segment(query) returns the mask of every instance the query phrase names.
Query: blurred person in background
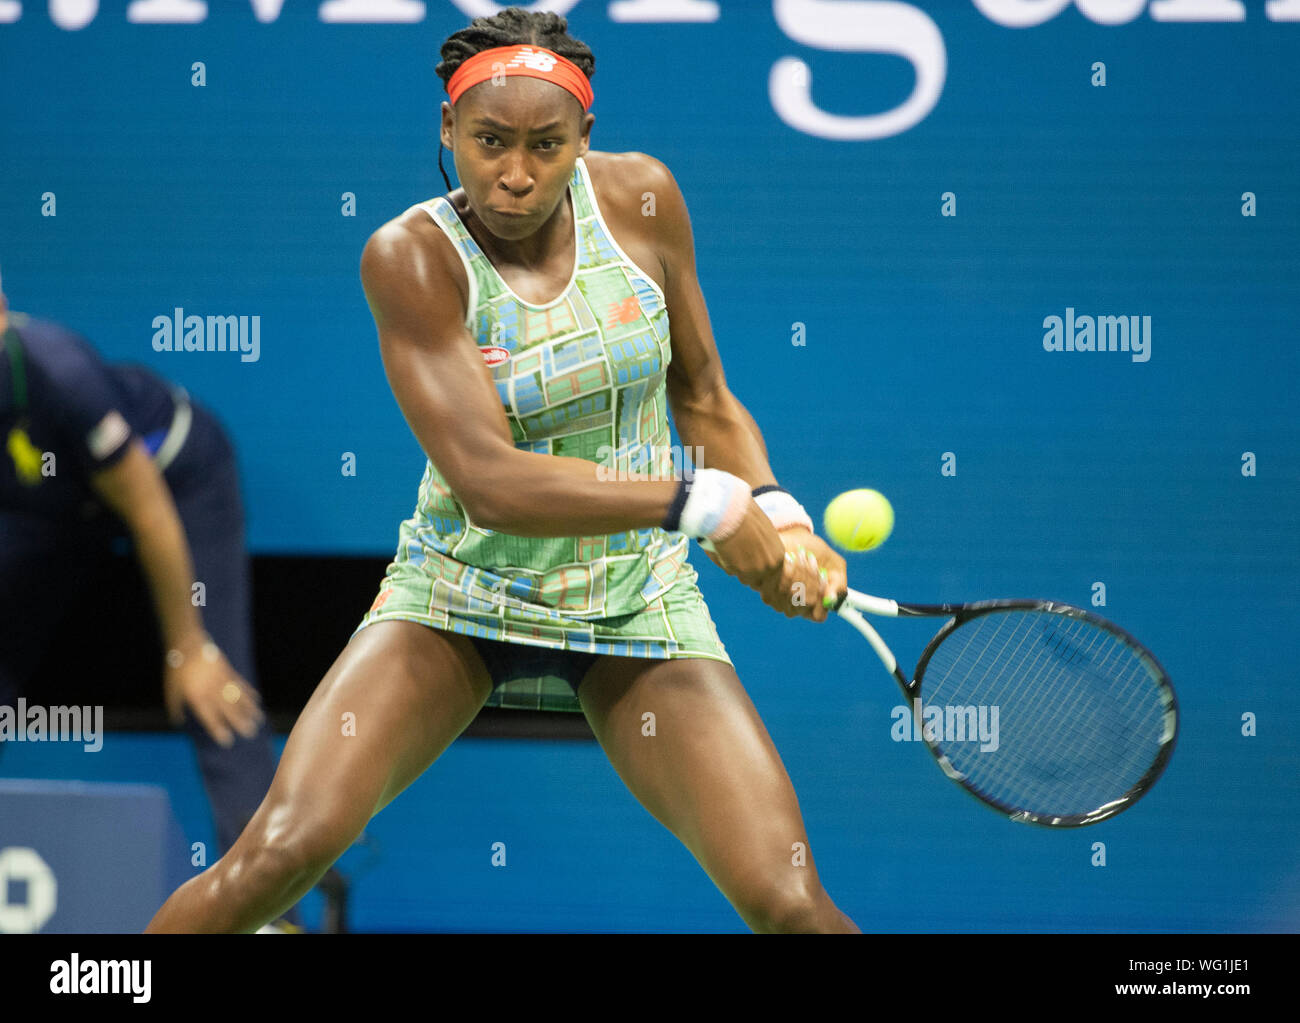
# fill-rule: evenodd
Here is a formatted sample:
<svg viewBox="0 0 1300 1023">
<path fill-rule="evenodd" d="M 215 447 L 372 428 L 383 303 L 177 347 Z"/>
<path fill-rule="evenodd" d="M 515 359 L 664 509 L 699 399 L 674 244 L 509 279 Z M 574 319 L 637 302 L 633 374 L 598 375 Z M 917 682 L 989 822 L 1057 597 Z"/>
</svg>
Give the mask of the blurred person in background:
<svg viewBox="0 0 1300 1023">
<path fill-rule="evenodd" d="M 164 699 L 170 721 L 190 733 L 213 814 L 220 857 L 231 847 L 269 789 L 276 765 L 254 675 L 250 576 L 235 451 L 217 418 L 178 387 L 142 366 L 106 364 L 84 338 L 60 325 L 11 311 L 0 284 L 0 435 L 6 444 L 0 462 L 0 702 L 13 707 L 19 695 L 30 695 L 41 662 L 62 629 L 75 636 L 77 619 L 95 614 L 95 596 L 85 584 L 104 571 L 130 570 L 131 561 L 113 554 L 129 544 L 152 598 L 152 609 L 141 606 L 138 613 L 155 617 L 164 653 Z M 280 931 L 298 930 L 295 910 L 268 927 Z M 108 678 L 103 702 L 112 701 Z"/>
</svg>

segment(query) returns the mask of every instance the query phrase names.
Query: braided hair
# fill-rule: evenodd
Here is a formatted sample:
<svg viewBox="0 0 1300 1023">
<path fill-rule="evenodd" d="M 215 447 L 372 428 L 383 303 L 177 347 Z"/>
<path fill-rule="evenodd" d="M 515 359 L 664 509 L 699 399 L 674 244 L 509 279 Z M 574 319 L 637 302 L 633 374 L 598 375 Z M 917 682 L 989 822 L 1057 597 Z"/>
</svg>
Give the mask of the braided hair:
<svg viewBox="0 0 1300 1023">
<path fill-rule="evenodd" d="M 464 61 L 482 51 L 498 47 L 520 44 L 532 44 L 551 50 L 575 64 L 591 80 L 595 70 L 595 56 L 586 44 L 570 36 L 566 18 L 552 12 L 531 12 L 518 7 L 510 7 L 491 17 L 476 17 L 468 27 L 451 34 L 440 49 L 441 61 L 434 70 L 445 86 Z M 439 166 L 450 193 L 452 187 L 442 163 L 442 145 L 440 139 Z"/>
</svg>

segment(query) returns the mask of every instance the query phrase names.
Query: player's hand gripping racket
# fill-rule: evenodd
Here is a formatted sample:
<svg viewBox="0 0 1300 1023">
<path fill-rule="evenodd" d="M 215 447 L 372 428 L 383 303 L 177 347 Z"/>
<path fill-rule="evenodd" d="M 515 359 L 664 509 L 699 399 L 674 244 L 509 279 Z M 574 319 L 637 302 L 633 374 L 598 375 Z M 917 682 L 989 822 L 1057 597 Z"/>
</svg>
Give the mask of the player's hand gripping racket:
<svg viewBox="0 0 1300 1023">
<path fill-rule="evenodd" d="M 863 634 L 904 692 L 916 729 L 948 777 L 1013 820 L 1051 826 L 1082 826 L 1108 818 L 1133 805 L 1157 780 L 1170 758 L 1177 734 L 1177 702 L 1169 678 L 1152 654 L 1124 630 L 1088 611 L 1052 601 L 996 600 L 954 605 L 902 604 L 849 589 L 834 609 Z M 911 681 L 899 669 L 895 656 L 860 612 L 891 617 L 950 617 L 924 650 Z"/>
</svg>

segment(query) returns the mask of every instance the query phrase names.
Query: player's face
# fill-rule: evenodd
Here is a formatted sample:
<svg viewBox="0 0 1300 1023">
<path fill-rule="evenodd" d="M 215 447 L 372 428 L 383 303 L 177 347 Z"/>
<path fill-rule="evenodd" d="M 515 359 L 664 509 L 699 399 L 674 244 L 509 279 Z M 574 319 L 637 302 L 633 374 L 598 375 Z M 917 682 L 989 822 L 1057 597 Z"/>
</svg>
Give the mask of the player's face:
<svg viewBox="0 0 1300 1023">
<path fill-rule="evenodd" d="M 443 142 L 452 152 L 460 182 L 476 215 L 489 230 L 501 239 L 516 240 L 532 235 L 552 214 L 565 195 L 577 158 L 586 154 L 594 115 L 582 113 L 581 105 L 570 93 L 553 83 L 523 76 L 506 76 L 499 84 L 488 80 L 464 92 L 453 109 L 443 104 Z"/>
</svg>

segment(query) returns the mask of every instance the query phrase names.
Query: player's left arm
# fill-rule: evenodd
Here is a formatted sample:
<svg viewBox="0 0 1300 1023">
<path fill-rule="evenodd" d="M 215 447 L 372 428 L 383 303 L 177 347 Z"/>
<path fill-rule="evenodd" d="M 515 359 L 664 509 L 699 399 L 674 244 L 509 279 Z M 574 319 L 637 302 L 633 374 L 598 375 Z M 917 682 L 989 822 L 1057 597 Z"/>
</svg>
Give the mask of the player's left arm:
<svg viewBox="0 0 1300 1023">
<path fill-rule="evenodd" d="M 687 206 L 673 175 L 663 163 L 647 155 L 640 163 L 645 179 L 640 192 L 654 196 L 654 233 L 663 271 L 673 354 L 667 373 L 666 390 L 673 421 L 684 446 L 701 450 L 703 466 L 727 471 L 746 480 L 752 488 L 776 483 L 762 434 L 749 412 L 728 388 L 697 275 L 692 231 Z"/>
<path fill-rule="evenodd" d="M 685 200 L 669 169 L 659 161 L 647 156 L 645 188 L 655 196 L 655 232 L 663 270 L 671 336 L 672 356 L 667 375 L 666 390 L 672 416 L 683 446 L 700 449 L 704 467 L 723 469 L 748 481 L 752 489 L 777 482 L 768 460 L 766 444 L 755 419 L 729 389 L 697 275 L 693 236 Z M 841 592 L 847 584 L 844 560 L 813 532 L 802 527 L 789 527 L 780 533 L 788 551 L 807 550 L 825 572 L 824 594 Z M 812 616 L 819 620 L 826 617 L 819 611 Z"/>
</svg>

